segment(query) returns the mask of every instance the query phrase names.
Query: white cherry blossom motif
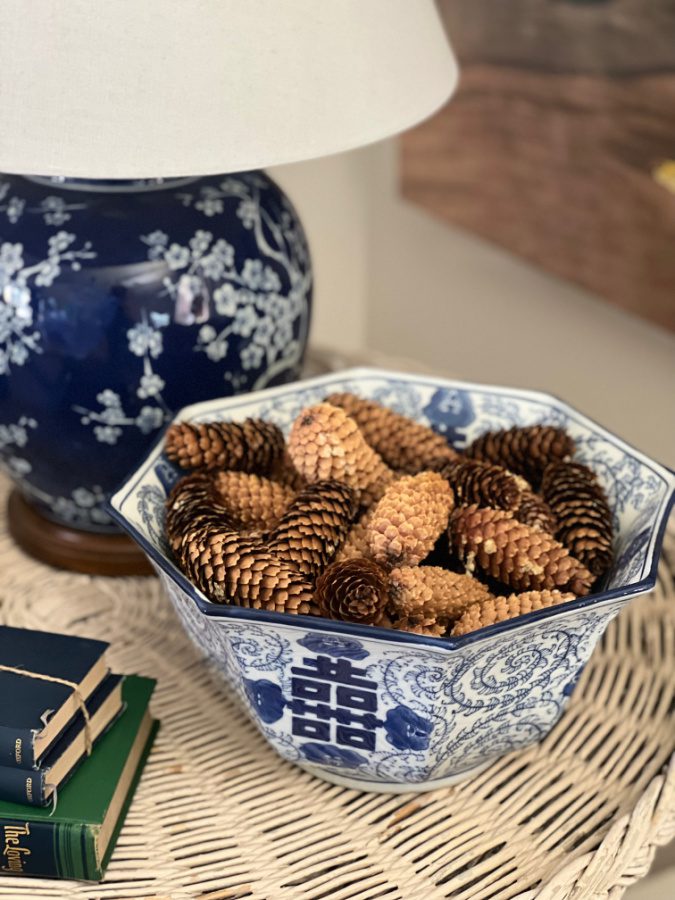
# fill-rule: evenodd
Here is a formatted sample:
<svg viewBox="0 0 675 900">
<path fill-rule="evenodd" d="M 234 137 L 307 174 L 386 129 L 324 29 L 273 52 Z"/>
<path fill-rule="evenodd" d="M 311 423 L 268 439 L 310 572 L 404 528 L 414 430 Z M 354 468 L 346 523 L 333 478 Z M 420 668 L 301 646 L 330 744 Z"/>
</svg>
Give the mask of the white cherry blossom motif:
<svg viewBox="0 0 675 900">
<path fill-rule="evenodd" d="M 181 193 L 177 195 L 184 206 L 195 208 L 208 219 L 225 213 L 226 201 L 237 201 L 236 214 L 244 228 L 254 233 L 259 257 L 238 259 L 232 246 L 222 238 L 214 241 L 213 232 L 199 228 L 185 245 L 174 242 L 163 232 L 157 231 L 140 237 L 148 248 L 148 259 L 163 259 L 169 272 L 164 281 L 165 291 L 175 302 L 174 322 L 186 325 L 205 323 L 198 333 L 195 350 L 205 354 L 210 361 L 224 365 L 224 379 L 234 385 L 232 373 L 239 368 L 252 373 L 259 368 L 264 369 L 251 386 L 255 389 L 263 387 L 282 372 L 298 364 L 308 327 L 310 279 L 307 242 L 288 204 L 277 222 L 260 202 L 261 194 L 269 185 L 266 181 L 254 175 L 243 178 L 227 177 L 217 185 L 202 186 L 197 194 Z M 212 308 L 218 314 L 232 321 L 218 332 L 209 322 Z M 284 294 L 280 272 L 285 272 L 291 288 Z M 251 375 L 239 380 L 243 385 Z"/>
<path fill-rule="evenodd" d="M 148 401 L 134 416 L 124 409 L 120 395 L 109 388 L 99 392 L 96 398 L 99 409 L 90 409 L 78 405 L 71 407 L 80 417 L 81 425 L 92 427 L 95 438 L 100 443 L 115 446 L 126 428 L 134 428 L 147 436 L 170 420 L 172 413 L 161 395 L 165 385 L 164 379 L 153 370 L 152 361 L 163 353 L 163 337 L 160 328 L 168 324 L 168 318 L 160 317 L 162 325 L 157 324 L 158 318 L 151 319 L 144 312 L 142 320 L 127 331 L 128 348 L 133 355 L 142 358 L 143 366 L 136 391 L 137 398 Z"/>
<path fill-rule="evenodd" d="M 4 451 L 0 457 L 0 467 L 5 469 L 10 476 L 21 477 L 29 474 L 32 470 L 31 463 L 19 453 L 28 444 L 31 431 L 37 428 L 38 422 L 31 417 L 21 416 L 16 423 L 0 424 L 0 451 Z"/>
<path fill-rule="evenodd" d="M 78 250 L 74 246 L 77 237 L 70 232 L 60 231 L 48 238 L 47 256 L 30 266 L 25 264 L 22 243 L 0 242 L 0 376 L 9 374 L 12 367 L 25 365 L 31 353 L 41 353 L 41 335 L 34 327 L 32 301 L 32 287 L 50 287 L 66 267 L 77 270 L 81 267 L 81 261 L 97 257 L 90 242 L 85 242 Z"/>
</svg>

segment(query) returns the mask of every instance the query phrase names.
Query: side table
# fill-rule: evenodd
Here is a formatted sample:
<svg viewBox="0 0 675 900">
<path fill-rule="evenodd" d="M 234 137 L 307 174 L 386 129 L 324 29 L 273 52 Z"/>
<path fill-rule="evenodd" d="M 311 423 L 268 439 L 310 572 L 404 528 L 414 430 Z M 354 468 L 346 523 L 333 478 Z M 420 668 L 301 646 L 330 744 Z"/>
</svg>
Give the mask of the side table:
<svg viewBox="0 0 675 900">
<path fill-rule="evenodd" d="M 152 708 L 163 724 L 116 847 L 105 883 L 97 885 L 0 876 L 0 898 L 88 898 L 307 900 L 438 900 L 451 897 L 466 900 L 615 900 L 648 870 L 656 848 L 675 837 L 675 595 L 672 572 L 675 567 L 675 533 L 670 533 L 656 591 L 631 603 L 613 623 L 585 671 L 562 720 L 541 744 L 501 759 L 473 780 L 429 794 L 401 796 L 366 794 L 323 783 L 277 757 L 240 712 L 221 681 L 191 646 L 155 578 L 108 579 L 56 571 L 28 559 L 9 540 L 3 518 L 0 522 L 0 621 L 13 625 L 72 632 L 109 640 L 112 666 L 159 679 Z M 8 484 L 0 478 L 0 507 L 5 508 Z"/>
</svg>

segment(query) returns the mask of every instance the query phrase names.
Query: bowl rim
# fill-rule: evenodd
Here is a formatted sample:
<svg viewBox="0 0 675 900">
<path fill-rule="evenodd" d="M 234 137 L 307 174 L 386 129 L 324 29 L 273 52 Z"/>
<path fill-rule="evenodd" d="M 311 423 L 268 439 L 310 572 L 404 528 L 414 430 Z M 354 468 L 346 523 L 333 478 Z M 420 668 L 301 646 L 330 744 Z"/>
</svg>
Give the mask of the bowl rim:
<svg viewBox="0 0 675 900">
<path fill-rule="evenodd" d="M 243 620 L 259 624 L 267 623 L 311 631 L 321 631 L 374 640 L 380 642 L 425 646 L 443 654 L 459 651 L 467 646 L 551 618 L 556 618 L 593 607 L 608 605 L 620 600 L 626 602 L 633 597 L 651 591 L 656 585 L 660 553 L 671 509 L 675 500 L 675 473 L 651 458 L 555 395 L 543 391 L 479 383 L 370 367 L 355 367 L 271 388 L 191 404 L 180 409 L 139 463 L 126 477 L 106 502 L 107 511 L 144 551 L 153 564 L 193 600 L 205 618 Z M 162 454 L 165 430 L 174 422 L 197 419 L 217 405 L 220 411 L 225 406 L 232 409 L 277 396 L 286 396 L 347 380 L 356 381 L 365 377 L 413 383 L 417 385 L 503 394 L 554 406 L 582 425 L 589 426 L 616 447 L 638 459 L 665 483 L 666 490 L 655 516 L 656 527 L 650 536 L 652 557 L 649 569 L 636 583 L 603 591 L 556 606 L 536 611 L 457 637 L 431 637 L 374 626 L 304 615 L 293 615 L 211 602 L 186 577 L 170 559 L 152 545 L 120 509 Z"/>
</svg>

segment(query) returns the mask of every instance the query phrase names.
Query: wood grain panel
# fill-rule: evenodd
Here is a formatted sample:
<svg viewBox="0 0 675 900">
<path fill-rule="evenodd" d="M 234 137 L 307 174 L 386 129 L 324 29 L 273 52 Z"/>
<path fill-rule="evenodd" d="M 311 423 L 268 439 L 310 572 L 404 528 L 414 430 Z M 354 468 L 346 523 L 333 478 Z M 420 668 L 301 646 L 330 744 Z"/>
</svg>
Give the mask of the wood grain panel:
<svg viewBox="0 0 675 900">
<path fill-rule="evenodd" d="M 667 163 L 675 157 L 675 42 L 671 43 L 672 71 L 661 67 L 641 72 L 634 66 L 625 72 L 572 71 L 568 50 L 538 56 L 529 64 L 526 40 L 511 46 L 512 62 L 484 61 L 495 58 L 495 23 L 486 28 L 481 51 L 477 16 L 501 5 L 478 0 L 468 4 L 446 0 L 445 16 L 452 21 L 461 6 L 465 19 L 455 35 L 462 60 L 462 37 L 468 45 L 458 94 L 437 116 L 402 137 L 403 195 L 451 222 L 459 224 L 557 274 L 577 282 L 623 307 L 675 330 L 675 180 Z M 518 9 L 538 7 L 541 18 L 549 8 L 558 17 L 562 6 L 567 20 L 561 37 L 573 39 L 573 4 L 543 0 L 510 1 L 514 20 L 503 26 L 507 34 L 518 27 Z M 613 69 L 616 65 L 622 41 L 608 40 Z M 666 19 L 657 17 L 640 20 L 639 30 Z M 595 28 L 595 41 L 601 43 L 610 31 Z M 627 4 L 608 2 L 602 8 Z"/>
</svg>

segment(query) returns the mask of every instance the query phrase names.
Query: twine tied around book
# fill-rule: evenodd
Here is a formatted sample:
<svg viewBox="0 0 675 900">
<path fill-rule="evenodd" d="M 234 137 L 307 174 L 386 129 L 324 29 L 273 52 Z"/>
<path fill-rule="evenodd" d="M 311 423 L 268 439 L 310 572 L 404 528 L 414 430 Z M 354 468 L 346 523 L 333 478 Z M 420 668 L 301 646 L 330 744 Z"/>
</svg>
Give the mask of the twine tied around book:
<svg viewBox="0 0 675 900">
<path fill-rule="evenodd" d="M 3 671 L 38 680 L 61 684 L 72 689 L 75 698 L 82 713 L 84 721 L 84 732 L 86 752 L 87 756 L 91 755 L 92 749 L 92 745 L 90 721 L 90 715 L 80 690 L 79 685 L 74 682 L 65 679 L 34 672 L 24 669 L 4 665 L 0 663 L 0 671 Z"/>
</svg>

